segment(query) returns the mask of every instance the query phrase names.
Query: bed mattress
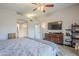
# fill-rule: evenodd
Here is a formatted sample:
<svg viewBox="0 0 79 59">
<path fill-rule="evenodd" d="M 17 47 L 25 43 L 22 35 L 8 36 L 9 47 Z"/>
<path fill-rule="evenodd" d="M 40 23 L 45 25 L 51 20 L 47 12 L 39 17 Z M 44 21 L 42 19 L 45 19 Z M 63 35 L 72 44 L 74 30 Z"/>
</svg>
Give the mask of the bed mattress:
<svg viewBox="0 0 79 59">
<path fill-rule="evenodd" d="M 58 48 L 56 44 L 46 41 L 42 40 L 34 40 L 26 38 L 20 38 L 22 39 L 8 40 L 1 40 L 0 43 L 0 56 L 55 56 L 60 54 L 60 50 Z"/>
</svg>

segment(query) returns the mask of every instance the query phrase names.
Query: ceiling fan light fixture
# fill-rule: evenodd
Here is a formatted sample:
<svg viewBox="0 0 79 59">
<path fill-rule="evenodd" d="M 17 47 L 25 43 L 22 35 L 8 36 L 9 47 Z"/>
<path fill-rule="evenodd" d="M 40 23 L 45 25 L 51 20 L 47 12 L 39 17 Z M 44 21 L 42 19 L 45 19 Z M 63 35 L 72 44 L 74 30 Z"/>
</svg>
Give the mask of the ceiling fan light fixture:
<svg viewBox="0 0 79 59">
<path fill-rule="evenodd" d="M 36 7 L 32 10 L 34 11 L 39 10 L 45 13 L 46 12 L 46 8 L 49 7 L 54 7 L 54 4 L 49 4 L 41 3 L 43 4 L 39 3 L 32 3 L 38 7 Z"/>
<path fill-rule="evenodd" d="M 44 5 L 47 7 L 54 7 L 54 4 L 50 4 L 48 5 Z"/>
</svg>

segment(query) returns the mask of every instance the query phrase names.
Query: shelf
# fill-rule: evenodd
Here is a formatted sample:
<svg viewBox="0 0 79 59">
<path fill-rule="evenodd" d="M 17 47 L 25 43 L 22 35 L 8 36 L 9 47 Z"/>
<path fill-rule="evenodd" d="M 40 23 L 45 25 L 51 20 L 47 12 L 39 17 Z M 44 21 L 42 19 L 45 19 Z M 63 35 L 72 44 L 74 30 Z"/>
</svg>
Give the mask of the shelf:
<svg viewBox="0 0 79 59">
<path fill-rule="evenodd" d="M 73 31 L 75 32 L 71 32 L 74 33 L 79 33 L 79 31 Z"/>
<path fill-rule="evenodd" d="M 79 40 L 79 38 L 71 38 L 75 40 Z"/>
<path fill-rule="evenodd" d="M 71 31 L 71 33 L 79 33 L 79 31 Z"/>
<path fill-rule="evenodd" d="M 67 31 L 71 31 L 71 29 L 64 29 Z"/>
<path fill-rule="evenodd" d="M 72 25 L 72 27 L 79 27 L 79 25 L 75 24 L 77 25 Z"/>
<path fill-rule="evenodd" d="M 73 35 L 77 35 L 78 37 L 79 33 L 77 33 L 73 32 L 72 35 L 73 37 Z"/>
</svg>

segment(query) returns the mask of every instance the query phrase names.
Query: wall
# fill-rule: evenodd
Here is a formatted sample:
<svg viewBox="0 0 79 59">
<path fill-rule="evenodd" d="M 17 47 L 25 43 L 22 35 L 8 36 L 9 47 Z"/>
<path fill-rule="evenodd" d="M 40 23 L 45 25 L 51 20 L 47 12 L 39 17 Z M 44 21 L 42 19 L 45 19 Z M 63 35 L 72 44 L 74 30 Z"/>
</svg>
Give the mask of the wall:
<svg viewBox="0 0 79 59">
<path fill-rule="evenodd" d="M 16 20 L 17 18 L 16 13 L 10 10 L 2 8 L 0 8 L 0 40 L 7 39 L 8 37 L 8 33 L 15 33 L 16 31 Z"/>
</svg>

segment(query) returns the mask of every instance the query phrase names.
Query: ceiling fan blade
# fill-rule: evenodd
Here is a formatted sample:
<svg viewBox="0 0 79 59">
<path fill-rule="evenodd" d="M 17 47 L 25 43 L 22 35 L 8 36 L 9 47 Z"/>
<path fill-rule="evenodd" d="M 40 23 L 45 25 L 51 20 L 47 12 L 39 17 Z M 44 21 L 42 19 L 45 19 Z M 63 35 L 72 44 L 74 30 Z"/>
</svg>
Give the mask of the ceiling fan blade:
<svg viewBox="0 0 79 59">
<path fill-rule="evenodd" d="M 17 12 L 17 14 L 23 16 L 23 14 L 19 12 Z"/>
<path fill-rule="evenodd" d="M 47 11 L 43 10 L 44 13 Z"/>
<path fill-rule="evenodd" d="M 33 3 L 31 4 L 37 5 L 37 3 Z"/>
<path fill-rule="evenodd" d="M 54 4 L 47 4 L 49 5 L 45 5 L 45 7 L 54 7 Z"/>
<path fill-rule="evenodd" d="M 34 8 L 33 11 L 36 11 L 37 9 L 38 8 Z"/>
</svg>

